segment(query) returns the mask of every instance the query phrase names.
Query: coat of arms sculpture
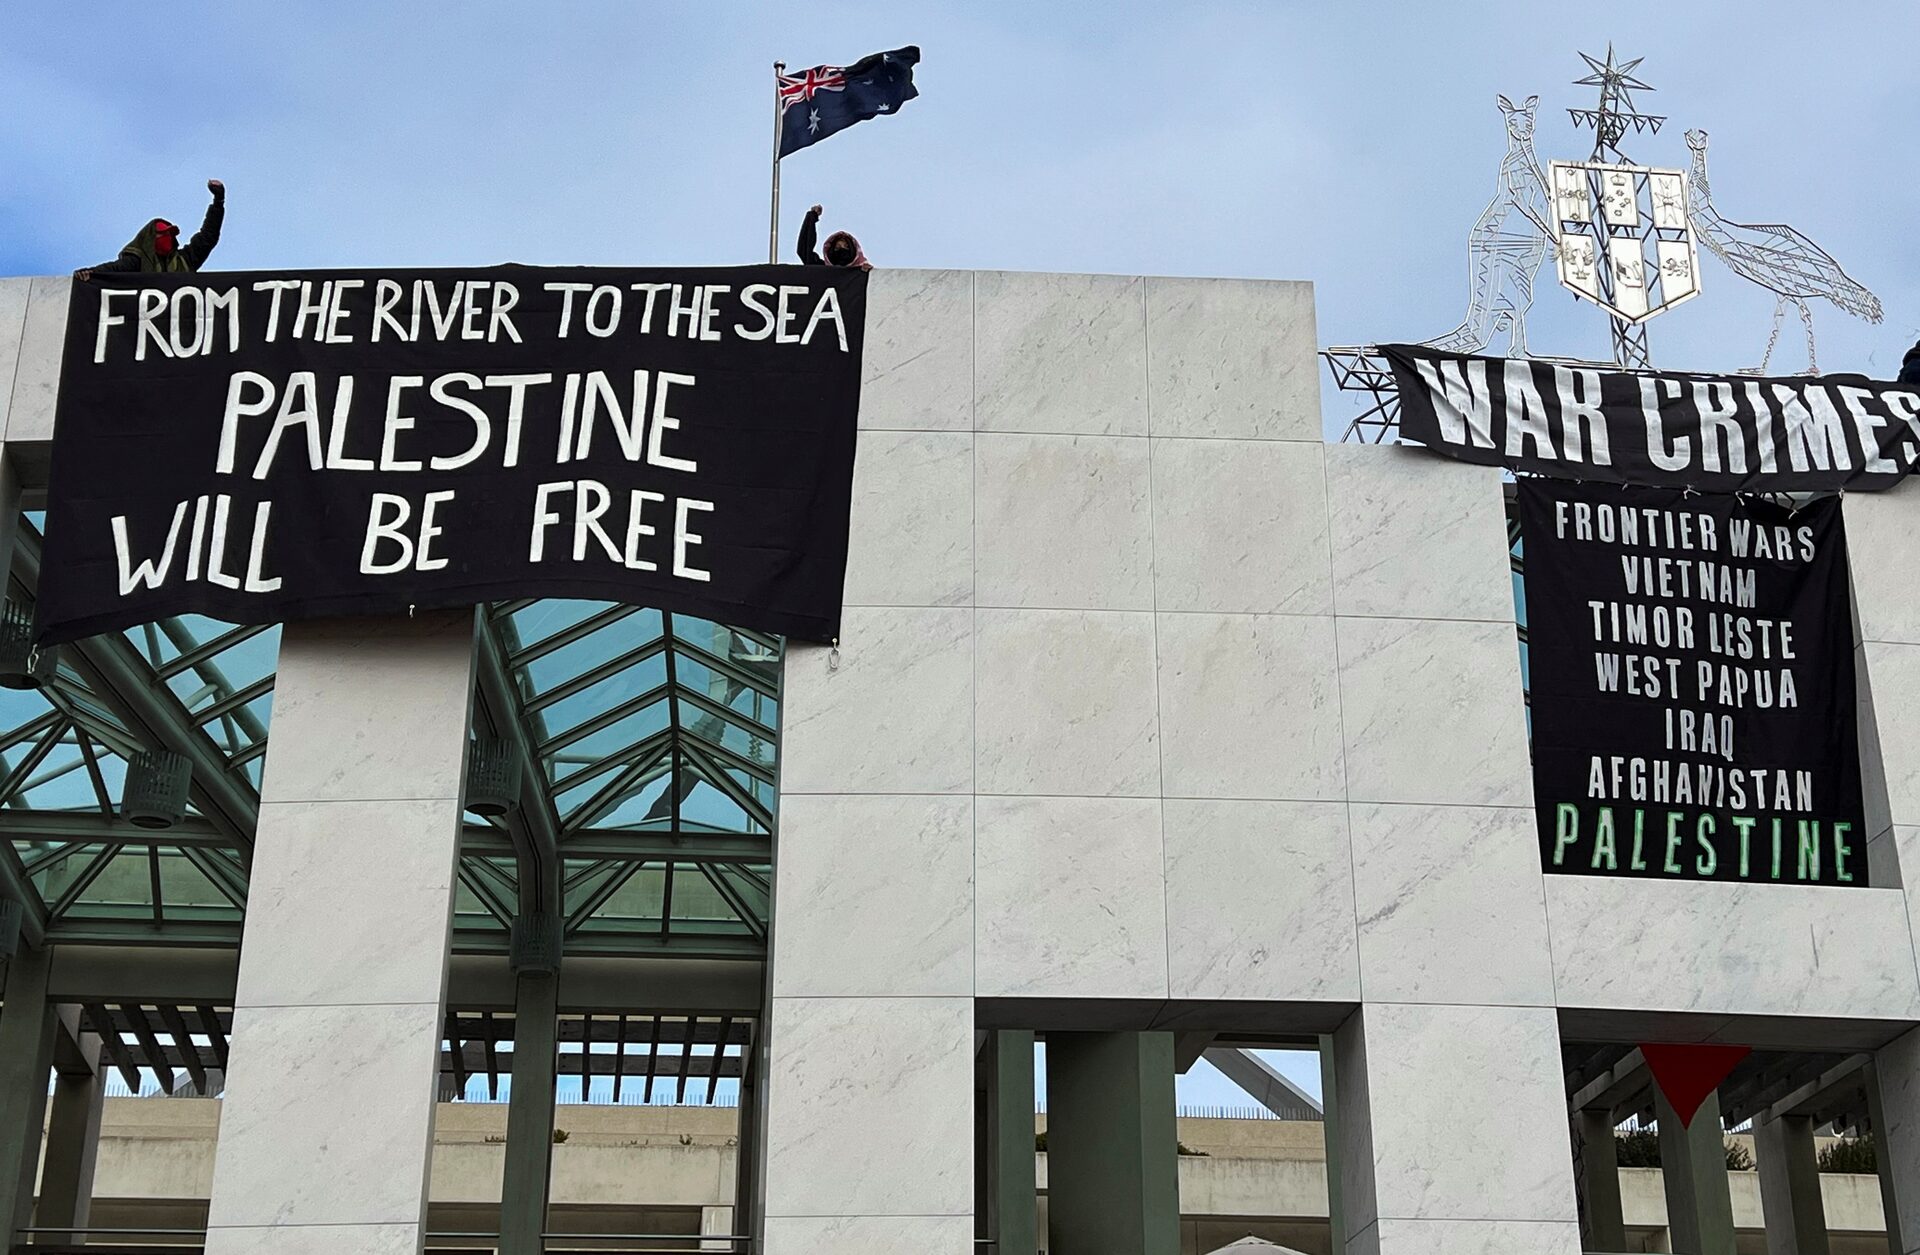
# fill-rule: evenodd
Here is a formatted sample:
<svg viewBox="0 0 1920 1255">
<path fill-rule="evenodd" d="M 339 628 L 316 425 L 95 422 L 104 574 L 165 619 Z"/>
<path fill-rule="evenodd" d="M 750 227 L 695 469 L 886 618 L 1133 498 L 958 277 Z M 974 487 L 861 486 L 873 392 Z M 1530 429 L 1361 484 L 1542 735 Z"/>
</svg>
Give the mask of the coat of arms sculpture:
<svg viewBox="0 0 1920 1255">
<path fill-rule="evenodd" d="M 1757 373 L 1768 370 L 1786 310 L 1797 309 L 1806 333 L 1808 374 L 1817 372 L 1809 299 L 1818 297 L 1876 324 L 1883 317 L 1879 300 L 1802 233 L 1782 224 L 1747 225 L 1723 219 L 1712 206 L 1705 175 L 1705 132 L 1689 131 L 1692 171 L 1639 165 L 1620 149 L 1627 135 L 1657 134 L 1667 118 L 1638 111 L 1631 93 L 1654 90 L 1634 74 L 1641 58 L 1617 63 L 1610 45 L 1604 60 L 1581 54 L 1591 72 L 1574 83 L 1600 88 L 1596 107 L 1567 110 L 1575 126 L 1594 131 L 1593 149 L 1585 160 L 1555 160 L 1542 173 L 1533 150 L 1536 96 L 1516 106 L 1505 95 L 1497 98 L 1508 136 L 1494 195 L 1469 235 L 1469 308 L 1458 326 L 1423 343 L 1450 352 L 1481 355 L 1502 337 L 1509 357 L 1530 357 L 1526 326 L 1539 269 L 1551 255 L 1560 285 L 1609 314 L 1614 361 L 1588 365 L 1650 370 L 1647 323 L 1701 293 L 1698 245 L 1703 243 L 1734 272 L 1777 296 L 1771 336 Z M 1364 410 L 1347 427 L 1346 440 L 1385 441 L 1397 431 L 1398 395 L 1392 372 L 1370 344 L 1324 349 L 1337 389 L 1368 394 Z"/>
</svg>

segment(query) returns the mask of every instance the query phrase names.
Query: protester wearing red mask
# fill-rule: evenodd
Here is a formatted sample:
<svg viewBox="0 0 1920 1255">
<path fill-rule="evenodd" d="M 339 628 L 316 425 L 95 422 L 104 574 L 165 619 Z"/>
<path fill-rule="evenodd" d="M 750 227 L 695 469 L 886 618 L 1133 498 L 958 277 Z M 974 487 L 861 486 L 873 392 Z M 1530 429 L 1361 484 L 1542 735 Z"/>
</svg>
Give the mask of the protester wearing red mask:
<svg viewBox="0 0 1920 1255">
<path fill-rule="evenodd" d="M 797 246 L 798 253 L 804 265 L 825 265 L 870 271 L 872 267 L 856 239 L 850 232 L 838 231 L 828 236 L 824 248 L 824 257 L 815 250 L 818 222 L 824 208 L 817 204 L 809 209 L 803 221 Z"/>
<path fill-rule="evenodd" d="M 179 227 L 168 220 L 157 218 L 149 222 L 121 251 L 118 258 L 78 272 L 83 281 L 96 272 L 190 272 L 199 270 L 218 242 L 224 217 L 224 184 L 218 180 L 210 180 L 207 185 L 213 199 L 200 228 L 184 246 L 179 243 Z"/>
</svg>

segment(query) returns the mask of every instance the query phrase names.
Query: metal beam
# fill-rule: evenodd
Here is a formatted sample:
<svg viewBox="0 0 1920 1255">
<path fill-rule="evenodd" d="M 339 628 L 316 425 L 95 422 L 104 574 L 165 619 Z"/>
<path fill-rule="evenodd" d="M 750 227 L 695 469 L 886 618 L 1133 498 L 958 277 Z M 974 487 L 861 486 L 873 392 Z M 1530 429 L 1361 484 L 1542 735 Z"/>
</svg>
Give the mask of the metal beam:
<svg viewBox="0 0 1920 1255">
<path fill-rule="evenodd" d="M 563 858 L 578 860 L 770 865 L 772 861 L 772 838 L 765 834 L 711 833 L 696 831 L 629 831 L 616 829 L 588 830 L 567 836 L 557 849 Z M 511 840 L 497 830 L 468 824 L 462 836 L 462 855 L 506 856 L 515 852 Z"/>
<path fill-rule="evenodd" d="M 675 1013 L 732 1014 L 738 1022 L 759 1013 L 763 999 L 764 962 L 756 958 L 690 959 L 679 956 L 647 958 L 599 956 L 570 951 L 561 967 L 560 1005 L 567 1014 L 589 1011 L 601 1016 L 625 1009 L 630 1015 L 642 1007 L 670 1009 Z M 513 1006 L 515 981 L 506 955 L 455 954 L 450 961 L 447 1004 L 468 1017 L 467 1028 L 479 1009 L 508 1010 Z M 643 1030 L 637 1017 L 629 1029 L 632 1037 L 639 1038 Z M 602 1031 L 608 1026 L 601 1020 L 595 1028 Z"/>
<path fill-rule="evenodd" d="M 106 633 L 67 645 L 62 656 L 84 678 L 94 698 L 106 706 L 135 736 L 143 736 L 151 746 L 183 754 L 192 763 L 192 799 L 200 811 L 233 842 L 250 851 L 258 815 L 258 798 L 229 771 L 225 756 L 139 656 L 130 643 L 118 633 Z M 23 529 L 15 545 L 12 571 L 29 593 L 37 587 L 41 556 L 39 539 Z"/>
<path fill-rule="evenodd" d="M 85 1005 L 85 1021 L 101 1039 L 104 1052 L 120 1073 L 132 1093 L 137 1094 L 141 1091 L 138 1066 L 123 1040 L 112 1016 L 104 1005 L 90 1003 Z"/>
<path fill-rule="evenodd" d="M 124 1003 L 230 1006 L 235 995 L 238 961 L 238 950 L 160 945 L 111 946 L 62 944 L 55 949 L 49 994 L 61 1003 Z"/>
<path fill-rule="evenodd" d="M 10 842 L 0 841 L 0 899 L 18 902 L 22 909 L 21 937 L 26 947 L 36 950 L 44 946 L 49 919 L 46 905 L 26 874 L 17 853 Z"/>
<path fill-rule="evenodd" d="M 1230 1047 L 1213 1047 L 1204 1050 L 1203 1057 L 1275 1116 L 1285 1119 L 1299 1119 L 1304 1108 L 1319 1117 L 1324 1114 L 1323 1106 L 1250 1050 Z"/>
<path fill-rule="evenodd" d="M 1777 1120 L 1792 1116 L 1818 1116 L 1824 1106 L 1830 1108 L 1837 1091 L 1842 1095 L 1854 1090 L 1864 1091 L 1867 1066 L 1872 1062 L 1870 1054 L 1854 1054 L 1771 1104 L 1764 1114 L 1766 1119 Z"/>
<path fill-rule="evenodd" d="M 1211 1046 L 1218 1034 L 1207 1032 L 1176 1033 L 1174 1050 L 1175 1070 L 1177 1075 L 1185 1075 Z"/>
<path fill-rule="evenodd" d="M 242 924 L 238 921 L 227 923 L 208 921 L 185 922 L 175 920 L 162 925 L 151 921 L 64 919 L 51 926 L 50 940 L 64 948 L 68 945 L 101 946 L 146 945 L 160 947 L 204 947 L 237 950 L 242 936 Z"/>
<path fill-rule="evenodd" d="M 1721 1084 L 1723 1112 L 1736 1117 L 1735 1124 L 1760 1116 L 1782 1100 L 1818 1084 L 1820 1078 L 1836 1064 L 1847 1066 L 1848 1062 L 1835 1056 L 1816 1054 L 1789 1054 L 1770 1059 L 1743 1077 L 1737 1073 Z"/>
<path fill-rule="evenodd" d="M 520 765 L 520 804 L 506 817 L 519 865 L 520 911 L 525 915 L 543 913 L 557 918 L 561 913 L 558 823 L 539 759 L 532 751 L 517 693 L 508 672 L 491 613 L 481 612 L 476 645 L 476 701 L 479 715 L 487 724 L 491 733 L 510 745 Z"/>
<path fill-rule="evenodd" d="M 601 1053 L 592 1055 L 589 1062 L 583 1062 L 583 1056 L 573 1053 L 560 1055 L 556 1064 L 556 1075 L 576 1077 L 588 1072 L 594 1077 L 614 1077 L 618 1068 L 623 1075 L 622 1062 L 631 1063 L 645 1057 L 636 1047 L 630 1058 Z M 442 1050 L 440 1070 L 457 1074 L 464 1068 L 469 1076 L 483 1069 L 486 1057 L 481 1038 L 464 1038 L 460 1052 Z M 723 1055 L 717 1079 L 738 1079 L 742 1074 L 742 1058 L 738 1055 Z M 510 1076 L 514 1074 L 514 1049 L 509 1044 L 496 1047 L 494 1057 L 502 1072 Z M 699 1066 L 712 1078 L 709 1061 L 703 1060 Z"/>
<path fill-rule="evenodd" d="M 1639 1049 L 1635 1048 L 1623 1056 L 1609 1069 L 1589 1082 L 1569 1099 L 1569 1111 L 1575 1114 L 1590 1110 L 1604 1110 L 1609 1113 L 1609 1119 L 1630 1100 L 1637 1100 L 1652 1084 L 1651 1074 Z"/>
<path fill-rule="evenodd" d="M 0 808 L 0 839 L 73 841 L 148 846 L 211 847 L 231 849 L 244 848 L 209 820 L 199 816 L 187 816 L 168 829 L 144 829 L 119 816 L 90 812 L 62 812 Z"/>
</svg>

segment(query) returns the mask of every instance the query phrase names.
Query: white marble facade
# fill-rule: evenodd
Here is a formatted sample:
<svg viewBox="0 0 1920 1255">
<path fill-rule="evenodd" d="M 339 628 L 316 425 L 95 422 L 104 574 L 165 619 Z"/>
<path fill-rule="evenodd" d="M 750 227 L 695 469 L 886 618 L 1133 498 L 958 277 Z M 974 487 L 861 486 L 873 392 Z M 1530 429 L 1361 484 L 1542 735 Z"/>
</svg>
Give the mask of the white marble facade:
<svg viewBox="0 0 1920 1255">
<path fill-rule="evenodd" d="M 1650 884 L 1542 876 L 1536 856 L 1499 474 L 1401 448 L 1323 443 L 1311 287 L 1289 282 L 878 270 L 873 278 L 843 637 L 838 651 L 794 647 L 787 662 L 765 1149 L 766 1255 L 966 1250 L 972 1233 L 975 1000 L 1057 1015 L 1091 1003 L 1177 1017 L 1185 1028 L 1274 1009 L 1336 1023 L 1350 1255 L 1577 1251 L 1558 1029 L 1568 1014 L 1631 1038 L 1651 1021 L 1673 1036 L 1818 1038 L 1877 1048 L 1893 1156 L 1910 1184 L 1920 1171 L 1920 585 L 1920 486 L 1847 498 L 1848 527 L 1874 567 L 1856 572 L 1873 890 Z M 301 684 L 284 670 L 266 789 L 255 904 L 306 953 L 325 921 L 283 909 L 322 824 L 372 843 L 391 831 L 453 830 L 459 718 L 458 650 L 439 660 L 435 704 L 386 702 L 382 743 L 416 745 L 412 793 L 323 709 L 299 738 Z M 321 1096 L 350 1083 L 326 1071 L 297 1110 L 275 1111 L 266 1075 L 221 1142 L 269 1150 L 223 1161 L 214 1219 L 225 1251 L 409 1250 L 418 1233 L 411 1151 L 338 1169 L 361 1187 L 303 1192 L 298 1173 L 325 1173 Z M 338 963 L 304 970 L 256 944 L 250 915 L 232 1092 L 254 1084 L 240 1059 L 331 1017 L 384 1048 L 362 1075 L 365 1101 L 425 1096 L 439 972 L 395 953 L 374 973 L 352 928 L 337 937 Z M 51 433 L 68 281 L 0 279 L 0 434 L 25 457 Z M 407 883 L 344 885 L 395 915 L 440 910 L 451 840 L 427 842 Z M 319 686 L 349 681 L 356 646 L 344 638 L 313 652 Z M 393 1106 L 395 1144 L 422 1145 L 422 1112 Z M 406 672 L 407 646 L 374 639 L 364 657 Z M 1474 1113 L 1500 1112 L 1499 1137 L 1473 1140 Z M 285 1066 L 345 1066 L 268 1049 Z M 318 736 L 326 755 L 283 752 Z M 314 1150 L 289 1158 L 286 1131 Z"/>
<path fill-rule="evenodd" d="M 882 270 L 874 272 L 846 616 L 839 656 L 798 646 L 788 656 L 774 961 L 767 1254 L 966 1247 L 972 1166 L 922 1145 L 913 1125 L 883 1154 L 873 1136 L 899 1102 L 968 1119 L 974 1043 L 970 996 L 1057 1014 L 1085 1003 L 1178 1011 L 1184 1028 L 1258 1007 L 1325 1007 L 1338 1021 L 1351 1254 L 1576 1252 L 1579 1248 L 1558 1049 L 1560 1013 L 1679 1012 L 1674 1031 L 1705 1036 L 1752 1016 L 1803 1034 L 1834 1024 L 1920 1023 L 1913 908 L 1889 872 L 1920 840 L 1920 598 L 1905 575 L 1920 565 L 1920 488 L 1847 505 L 1857 544 L 1893 548 L 1902 577 L 1861 587 L 1862 657 L 1878 695 L 1888 761 L 1872 891 L 1661 885 L 1542 876 L 1534 831 L 1500 475 L 1405 448 L 1323 443 L 1311 287 L 1283 282 Z M 812 1064 L 825 1024 L 899 1040 L 901 1057 L 823 1072 Z M 846 1173 L 821 1136 L 777 1126 L 832 1110 L 861 1169 Z M 1474 1112 L 1500 1112 L 1499 1137 L 1463 1145 Z M 1920 1125 L 1920 1077 L 1897 1094 Z"/>
</svg>

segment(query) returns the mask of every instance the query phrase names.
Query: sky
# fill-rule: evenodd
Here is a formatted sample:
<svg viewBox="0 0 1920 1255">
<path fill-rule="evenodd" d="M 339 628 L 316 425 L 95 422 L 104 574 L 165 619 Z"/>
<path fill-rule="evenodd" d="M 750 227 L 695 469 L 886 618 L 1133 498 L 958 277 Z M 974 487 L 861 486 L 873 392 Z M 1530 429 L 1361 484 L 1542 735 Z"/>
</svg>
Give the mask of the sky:
<svg viewBox="0 0 1920 1255">
<path fill-rule="evenodd" d="M 1595 103 L 1578 52 L 1642 58 L 1640 108 L 1671 120 L 1625 148 L 1640 163 L 1685 168 L 1685 130 L 1708 130 L 1715 206 L 1730 220 L 1791 223 L 1882 298 L 1887 322 L 1871 327 L 1824 303 L 1813 308 L 1823 368 L 1891 377 L 1920 328 L 1920 182 L 1912 178 L 1920 4 L 1622 1 L 1608 5 L 1218 2 L 862 3 L 420 2 L 177 0 L 164 6 L 13 0 L 0 56 L 0 273 L 58 273 L 109 258 L 152 215 L 197 224 L 210 176 L 228 185 L 229 214 L 215 269 L 528 264 L 731 264 L 765 260 L 772 131 L 771 63 L 836 64 L 910 43 L 922 48 L 918 99 L 783 162 L 783 256 L 807 204 L 825 203 L 827 228 L 855 230 L 876 265 L 1311 279 L 1321 344 L 1427 339 L 1453 328 L 1467 307 L 1466 235 L 1493 192 L 1506 138 L 1495 96 L 1539 97 L 1537 158 L 1584 159 L 1593 145 L 1565 110 Z M 1654 363 L 1678 369 L 1731 370 L 1758 364 L 1774 300 L 1702 253 L 1702 296 L 1650 324 Z M 1561 289 L 1543 271 L 1529 328 L 1537 352 L 1605 356 L 1605 318 Z M 1804 344 L 1790 322 L 1773 365 L 1782 373 L 1805 368 Z M 1326 429 L 1336 435 L 1357 407 L 1323 382 Z M 1188 1084 L 1182 1102 L 1239 1104 L 1235 1094 Z"/>
</svg>

